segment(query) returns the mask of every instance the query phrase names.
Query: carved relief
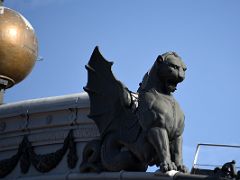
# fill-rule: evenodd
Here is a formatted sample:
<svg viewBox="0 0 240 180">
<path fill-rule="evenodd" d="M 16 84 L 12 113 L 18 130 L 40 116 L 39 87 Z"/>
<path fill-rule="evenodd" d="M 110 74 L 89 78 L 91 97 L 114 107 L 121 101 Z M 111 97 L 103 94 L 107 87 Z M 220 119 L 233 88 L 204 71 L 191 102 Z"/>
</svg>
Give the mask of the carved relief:
<svg viewBox="0 0 240 180">
<path fill-rule="evenodd" d="M 5 159 L 0 161 L 0 178 L 2 178 L 9 174 L 16 166 L 19 161 L 20 161 L 20 165 L 21 171 L 23 174 L 27 173 L 31 164 L 40 172 L 48 172 L 50 171 L 58 165 L 67 151 L 68 150 L 67 160 L 69 169 L 73 169 L 76 165 L 78 159 L 76 151 L 76 143 L 74 142 L 73 131 L 74 130 L 70 130 L 66 138 L 65 139 L 62 147 L 56 151 L 51 153 L 45 154 L 36 154 L 34 150 L 34 148 L 31 143 L 28 139 L 28 136 L 24 136 L 23 140 L 22 141 L 19 145 L 17 153 L 10 158 L 9 159 Z"/>
</svg>

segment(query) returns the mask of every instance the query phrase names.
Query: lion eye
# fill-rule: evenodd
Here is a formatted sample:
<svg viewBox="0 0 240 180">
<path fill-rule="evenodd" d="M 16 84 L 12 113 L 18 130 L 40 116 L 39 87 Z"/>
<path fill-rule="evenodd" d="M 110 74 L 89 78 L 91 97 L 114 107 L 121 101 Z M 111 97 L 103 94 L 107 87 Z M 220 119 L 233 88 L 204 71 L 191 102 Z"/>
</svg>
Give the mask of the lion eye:
<svg viewBox="0 0 240 180">
<path fill-rule="evenodd" d="M 180 67 L 176 66 L 178 65 L 170 64 L 171 67 L 175 69 L 178 69 Z"/>
<path fill-rule="evenodd" d="M 176 65 L 168 62 L 169 61 L 164 61 L 164 63 L 170 67 L 172 67 L 174 69 L 179 69 L 179 66 Z"/>
</svg>

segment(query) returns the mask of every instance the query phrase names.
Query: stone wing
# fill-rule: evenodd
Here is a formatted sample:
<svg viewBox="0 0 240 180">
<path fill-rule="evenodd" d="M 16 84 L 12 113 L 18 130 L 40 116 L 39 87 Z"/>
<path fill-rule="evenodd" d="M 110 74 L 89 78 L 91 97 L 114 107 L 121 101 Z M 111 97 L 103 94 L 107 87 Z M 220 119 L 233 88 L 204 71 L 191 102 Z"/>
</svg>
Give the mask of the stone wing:
<svg viewBox="0 0 240 180">
<path fill-rule="evenodd" d="M 130 136 L 128 140 L 132 140 L 135 139 L 138 133 L 139 129 L 138 124 L 136 129 L 137 120 L 136 117 L 126 106 L 125 101 L 128 101 L 127 97 L 129 97 L 128 93 L 129 93 L 128 89 L 119 81 L 115 78 L 112 72 L 111 68 L 113 64 L 112 62 L 108 62 L 100 53 L 98 47 L 96 47 L 93 52 L 90 59 L 88 64 L 86 66 L 88 73 L 88 80 L 87 84 L 83 89 L 89 94 L 90 102 L 90 112 L 89 117 L 94 120 L 99 129 L 100 133 L 102 137 L 109 132 L 117 132 L 121 133 L 122 138 L 125 139 L 124 135 L 125 136 Z M 133 133 L 135 135 L 129 135 Z"/>
</svg>

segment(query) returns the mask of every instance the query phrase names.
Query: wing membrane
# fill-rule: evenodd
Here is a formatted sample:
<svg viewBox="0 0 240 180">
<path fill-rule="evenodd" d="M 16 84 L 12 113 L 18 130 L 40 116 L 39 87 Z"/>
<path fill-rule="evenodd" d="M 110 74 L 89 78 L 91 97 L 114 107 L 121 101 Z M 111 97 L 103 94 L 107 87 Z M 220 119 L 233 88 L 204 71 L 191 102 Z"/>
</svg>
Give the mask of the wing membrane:
<svg viewBox="0 0 240 180">
<path fill-rule="evenodd" d="M 111 70 L 113 63 L 108 61 L 103 57 L 99 51 L 98 47 L 96 47 L 93 52 L 89 61 L 88 65 L 85 66 L 88 72 L 88 81 L 86 87 L 83 88 L 89 94 L 90 102 L 90 112 L 89 117 L 94 120 L 97 125 L 102 136 L 107 132 L 115 129 L 119 125 L 119 121 L 112 121 L 118 117 L 116 117 L 122 107 L 122 104 L 120 98 L 120 92 L 124 87 L 120 81 L 116 80 Z"/>
</svg>

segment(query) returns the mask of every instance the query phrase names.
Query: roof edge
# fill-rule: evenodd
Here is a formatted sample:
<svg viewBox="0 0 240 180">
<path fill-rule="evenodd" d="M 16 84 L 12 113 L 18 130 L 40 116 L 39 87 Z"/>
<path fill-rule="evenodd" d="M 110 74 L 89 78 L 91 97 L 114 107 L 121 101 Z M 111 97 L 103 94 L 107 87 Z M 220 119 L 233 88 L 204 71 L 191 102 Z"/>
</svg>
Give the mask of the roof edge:
<svg viewBox="0 0 240 180">
<path fill-rule="evenodd" d="M 89 103 L 89 98 L 87 93 L 83 92 L 81 93 L 72 94 L 66 95 L 49 97 L 34 99 L 27 100 L 0 105 L 0 118 L 4 118 L 9 117 L 25 114 L 38 113 L 52 111 L 65 109 L 74 108 L 87 108 L 90 106 Z"/>
</svg>

